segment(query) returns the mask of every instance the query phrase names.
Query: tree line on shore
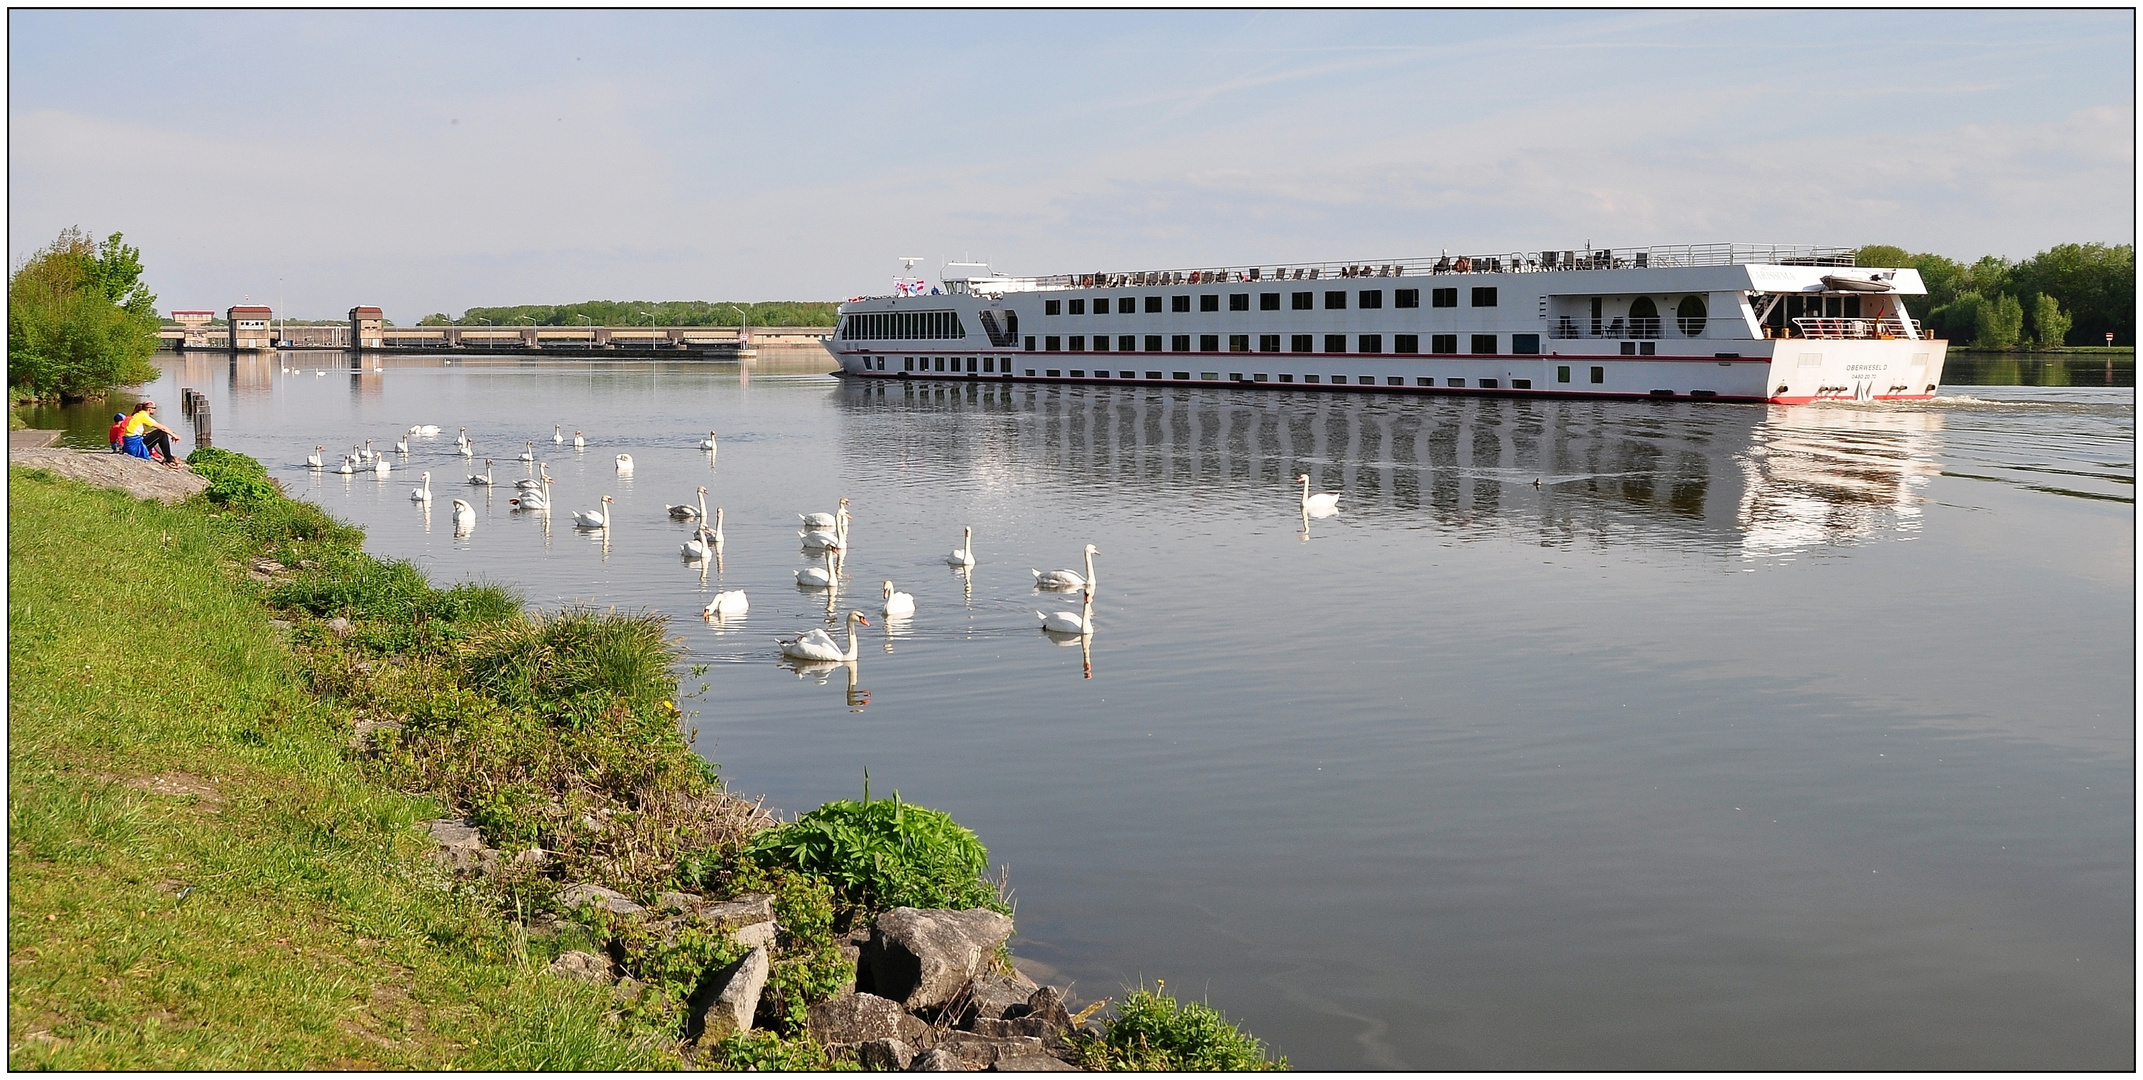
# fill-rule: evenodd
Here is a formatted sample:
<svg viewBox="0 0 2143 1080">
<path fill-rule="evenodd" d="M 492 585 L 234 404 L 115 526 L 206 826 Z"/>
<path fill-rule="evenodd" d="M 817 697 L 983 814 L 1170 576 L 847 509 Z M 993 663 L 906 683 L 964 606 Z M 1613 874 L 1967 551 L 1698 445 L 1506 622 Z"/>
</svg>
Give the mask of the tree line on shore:
<svg viewBox="0 0 2143 1080">
<path fill-rule="evenodd" d="M 438 312 L 419 320 L 421 326 L 517 325 L 560 326 L 627 326 L 646 323 L 652 318 L 655 325 L 701 327 L 736 326 L 746 322 L 754 326 L 834 326 L 837 319 L 837 303 L 801 301 L 735 302 L 689 301 L 629 301 L 594 300 L 562 305 L 524 305 L 468 308 L 458 319 Z"/>
<path fill-rule="evenodd" d="M 1869 245 L 1858 250 L 1856 264 L 1865 267 L 1913 268 L 1919 271 L 1929 291 L 1919 302 L 1923 322 L 1932 335 L 1960 345 L 1997 349 L 2103 344 L 2110 332 L 2116 345 L 2135 345 L 2135 248 L 2133 244 L 2072 243 L 2056 245 L 2027 259 L 2013 262 L 1990 254 L 1968 264 L 1930 253 L 1911 253 L 1891 245 Z"/>
</svg>

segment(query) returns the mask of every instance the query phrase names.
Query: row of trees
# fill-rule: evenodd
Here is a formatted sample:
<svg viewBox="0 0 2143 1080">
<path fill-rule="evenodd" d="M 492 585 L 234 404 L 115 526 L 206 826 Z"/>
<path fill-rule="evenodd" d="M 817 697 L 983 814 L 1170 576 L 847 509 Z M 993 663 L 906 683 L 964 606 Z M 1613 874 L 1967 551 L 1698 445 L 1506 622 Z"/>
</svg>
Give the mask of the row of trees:
<svg viewBox="0 0 2143 1080">
<path fill-rule="evenodd" d="M 156 296 L 143 284 L 139 249 L 126 245 L 120 232 L 109 235 L 100 245 L 78 227 L 69 227 L 51 244 L 31 254 L 11 271 L 8 286 L 8 337 L 7 374 L 11 399 L 78 399 L 153 380 L 159 374 L 150 360 L 157 346 Z"/>
<path fill-rule="evenodd" d="M 2086 244 L 2061 244 L 2017 263 L 1989 255 L 1967 265 L 1929 252 L 1913 254 L 1891 245 L 1872 245 L 1858 250 L 1858 266 L 1917 268 L 1929 293 L 1917 303 L 1926 326 L 1936 335 L 1956 343 L 2000 349 L 2028 346 L 2099 345 L 2110 331 L 2117 345 L 2135 345 L 2135 245 Z"/>
<path fill-rule="evenodd" d="M 468 308 L 458 319 L 437 312 L 422 319 L 418 325 L 464 325 L 625 326 L 648 323 L 651 315 L 656 326 L 736 326 L 743 322 L 747 313 L 752 326 L 833 326 L 837 320 L 837 303 L 790 301 L 743 303 L 696 301 L 669 301 L 665 302 L 593 300 L 574 304 Z"/>
</svg>

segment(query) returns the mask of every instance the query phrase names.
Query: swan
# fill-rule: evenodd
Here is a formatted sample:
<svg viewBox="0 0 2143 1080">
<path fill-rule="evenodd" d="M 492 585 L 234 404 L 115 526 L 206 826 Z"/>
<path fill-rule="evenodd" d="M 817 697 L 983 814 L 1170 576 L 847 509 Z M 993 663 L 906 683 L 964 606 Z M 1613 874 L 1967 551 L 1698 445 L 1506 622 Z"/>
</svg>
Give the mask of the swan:
<svg viewBox="0 0 2143 1080">
<path fill-rule="evenodd" d="M 352 475 L 355 471 L 353 460 L 346 455 L 334 470 L 337 474 L 346 475 Z"/>
<path fill-rule="evenodd" d="M 714 514 L 713 525 L 711 532 L 712 541 L 718 552 L 724 544 L 723 529 L 723 508 L 717 507 Z M 704 509 L 702 515 L 704 519 Z"/>
<path fill-rule="evenodd" d="M 456 439 L 457 446 L 466 447 L 471 443 L 466 427 L 460 429 Z"/>
<path fill-rule="evenodd" d="M 368 462 L 373 460 L 378 456 L 373 447 L 374 440 L 366 439 L 359 461 Z"/>
<path fill-rule="evenodd" d="M 1084 598 L 1081 612 L 1060 611 L 1046 614 L 1037 610 L 1036 615 L 1042 622 L 1041 629 L 1053 633 L 1064 634 L 1089 635 L 1093 633 L 1091 593 L 1087 592 Z"/>
<path fill-rule="evenodd" d="M 408 434 L 423 436 L 437 436 L 441 429 L 436 425 L 415 425 L 408 430 Z"/>
<path fill-rule="evenodd" d="M 695 530 L 691 539 L 681 546 L 681 555 L 688 559 L 696 561 L 705 559 L 712 551 L 712 546 L 705 537 L 705 531 L 703 527 Z"/>
<path fill-rule="evenodd" d="M 577 449 L 584 448 L 586 444 L 581 431 L 577 430 L 572 442 L 573 446 Z"/>
<path fill-rule="evenodd" d="M 465 529 L 473 526 L 476 521 L 476 515 L 471 504 L 456 498 L 452 503 L 452 523 L 458 529 Z"/>
<path fill-rule="evenodd" d="M 509 499 L 509 503 L 513 510 L 520 511 L 548 511 L 550 507 L 547 497 L 541 491 L 526 491 L 516 497 Z"/>
<path fill-rule="evenodd" d="M 700 515 L 700 511 L 692 504 L 680 504 L 672 505 L 666 504 L 665 509 L 669 517 L 678 521 L 691 520 Z M 703 494 L 706 489 L 702 487 L 698 490 Z"/>
<path fill-rule="evenodd" d="M 535 461 L 535 456 L 533 453 L 533 441 L 525 443 L 526 448 L 523 454 L 519 456 L 518 460 L 525 462 L 531 462 Z"/>
<path fill-rule="evenodd" d="M 578 528 L 607 529 L 609 525 L 608 507 L 614 501 L 608 494 L 601 497 L 602 507 L 596 510 L 573 511 L 573 524 Z"/>
<path fill-rule="evenodd" d="M 1046 573 L 1036 570 L 1032 571 L 1036 579 L 1036 587 L 1054 589 L 1094 589 L 1097 585 L 1094 567 L 1094 555 L 1098 554 L 1098 549 L 1089 543 L 1085 548 L 1085 575 L 1066 569 L 1054 570 Z"/>
<path fill-rule="evenodd" d="M 395 452 L 406 455 L 410 452 L 408 440 L 404 438 L 397 441 L 395 445 Z"/>
<path fill-rule="evenodd" d="M 698 448 L 703 450 L 712 451 L 717 451 L 716 432 L 710 431 L 708 437 L 700 442 Z"/>
<path fill-rule="evenodd" d="M 847 509 L 848 501 L 844 498 L 837 509 L 832 532 L 828 532 L 821 528 L 810 528 L 798 534 L 804 546 L 813 549 L 833 549 L 846 550 L 850 515 Z"/>
<path fill-rule="evenodd" d="M 473 443 L 469 442 L 463 442 L 459 444 L 459 451 L 463 456 L 473 458 Z"/>
<path fill-rule="evenodd" d="M 1301 504 L 1303 514 L 1309 517 L 1322 518 L 1333 516 L 1339 512 L 1339 494 L 1330 492 L 1311 495 L 1310 490 L 1310 477 L 1306 474 L 1302 474 L 1297 477 L 1303 489 Z"/>
<path fill-rule="evenodd" d="M 515 485 L 518 490 L 525 491 L 536 491 L 553 482 L 547 473 L 547 463 L 538 462 L 538 477 L 527 477 L 516 480 Z"/>
<path fill-rule="evenodd" d="M 748 602 L 745 592 L 741 590 L 715 592 L 711 601 L 703 610 L 703 617 L 721 617 L 744 614 L 748 611 Z"/>
<path fill-rule="evenodd" d="M 489 486 L 493 485 L 492 468 L 492 459 L 486 459 L 486 472 L 481 475 L 472 475 L 467 478 L 470 485 Z"/>
<path fill-rule="evenodd" d="M 823 629 L 816 629 L 795 639 L 777 641 L 785 656 L 798 660 L 845 662 L 857 659 L 856 625 L 869 626 L 868 618 L 861 612 L 852 610 L 847 617 L 847 646 L 844 652 Z"/>
<path fill-rule="evenodd" d="M 799 515 L 805 527 L 814 530 L 831 529 L 837 526 L 836 515 L 824 513 L 812 513 Z M 844 507 L 848 501 L 844 498 L 840 502 Z"/>
<path fill-rule="evenodd" d="M 797 586 L 807 588 L 827 588 L 834 584 L 835 579 L 832 569 L 832 555 L 830 551 L 821 553 L 826 563 L 825 568 L 811 567 L 795 572 Z"/>
<path fill-rule="evenodd" d="M 558 425 L 554 424 L 554 444 L 561 444 L 565 441 L 562 432 L 562 428 Z"/>
<path fill-rule="evenodd" d="M 972 527 L 963 526 L 963 541 L 961 546 L 950 553 L 946 560 L 948 565 L 956 567 L 971 567 L 975 565 L 975 560 L 972 550 Z"/>
<path fill-rule="evenodd" d="M 413 502 L 430 503 L 432 496 L 429 481 L 431 473 L 427 472 L 422 473 L 422 486 L 411 490 L 409 497 Z"/>
<path fill-rule="evenodd" d="M 389 474 L 391 470 L 391 466 L 390 459 L 384 455 L 380 455 L 374 459 L 374 470 L 377 476 L 385 476 Z"/>
<path fill-rule="evenodd" d="M 632 476 L 634 466 L 633 459 L 627 454 L 616 455 L 615 461 L 617 474 L 622 477 Z"/>
<path fill-rule="evenodd" d="M 883 587 L 884 602 L 882 611 L 887 618 L 908 617 L 915 613 L 915 601 L 912 594 L 896 591 L 892 580 L 885 580 Z"/>
<path fill-rule="evenodd" d="M 310 467 L 316 469 L 324 467 L 324 462 L 322 456 L 322 451 L 324 451 L 324 446 L 316 445 L 314 453 L 310 455 L 305 459 L 305 463 Z"/>
</svg>

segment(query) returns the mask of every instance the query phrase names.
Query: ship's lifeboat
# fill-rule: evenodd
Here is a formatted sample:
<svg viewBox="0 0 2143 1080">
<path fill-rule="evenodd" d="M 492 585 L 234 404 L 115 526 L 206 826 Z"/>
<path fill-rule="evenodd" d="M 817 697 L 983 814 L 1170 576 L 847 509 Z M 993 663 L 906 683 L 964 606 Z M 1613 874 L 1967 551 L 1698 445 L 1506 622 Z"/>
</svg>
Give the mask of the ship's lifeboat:
<svg viewBox="0 0 2143 1080">
<path fill-rule="evenodd" d="M 1883 271 L 1864 275 L 1834 274 L 1822 276 L 1821 281 L 1827 290 L 1841 292 L 1882 293 L 1894 289 L 1893 272 Z"/>
</svg>

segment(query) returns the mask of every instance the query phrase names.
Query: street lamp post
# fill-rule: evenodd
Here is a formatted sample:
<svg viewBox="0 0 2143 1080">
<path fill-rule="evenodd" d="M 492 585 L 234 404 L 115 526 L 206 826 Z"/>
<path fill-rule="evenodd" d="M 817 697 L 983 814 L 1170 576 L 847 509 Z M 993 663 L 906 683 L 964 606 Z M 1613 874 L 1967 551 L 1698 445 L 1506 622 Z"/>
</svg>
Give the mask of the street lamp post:
<svg viewBox="0 0 2143 1080">
<path fill-rule="evenodd" d="M 635 314 L 642 315 L 646 315 L 650 320 L 650 350 L 653 351 L 655 347 L 655 325 L 656 317 L 654 313 L 646 311 L 640 311 Z"/>
</svg>

